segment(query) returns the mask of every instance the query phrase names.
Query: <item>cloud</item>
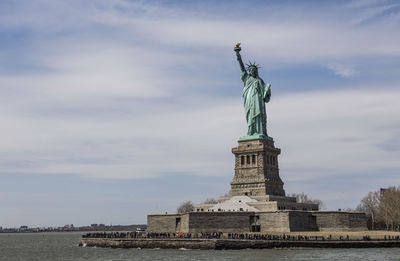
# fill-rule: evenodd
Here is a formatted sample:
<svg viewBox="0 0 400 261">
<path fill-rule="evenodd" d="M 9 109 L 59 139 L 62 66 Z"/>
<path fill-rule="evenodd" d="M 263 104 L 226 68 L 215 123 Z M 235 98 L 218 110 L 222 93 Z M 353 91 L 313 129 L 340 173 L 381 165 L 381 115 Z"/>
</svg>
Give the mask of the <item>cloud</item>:
<svg viewBox="0 0 400 261">
<path fill-rule="evenodd" d="M 139 178 L 178 173 L 194 175 L 224 175 L 231 172 L 230 157 L 226 145 L 234 146 L 234 140 L 245 132 L 239 92 L 230 91 L 222 95 L 211 88 L 229 85 L 226 75 L 219 79 L 220 73 L 226 71 L 225 64 L 231 64 L 232 52 L 222 52 L 238 39 L 246 39 L 245 46 L 251 46 L 245 55 L 266 60 L 265 64 L 306 63 L 322 64 L 344 78 L 355 76 L 358 61 L 366 56 L 399 55 L 399 37 L 393 35 L 391 27 L 383 29 L 376 25 L 349 25 L 346 21 L 337 23 L 329 17 L 326 21 L 313 22 L 320 17 L 315 12 L 299 23 L 297 15 L 292 13 L 284 23 L 279 22 L 280 15 L 276 13 L 268 18 L 251 21 L 240 19 L 192 16 L 190 11 L 127 1 L 106 1 L 82 5 L 87 11 L 81 11 L 79 1 L 70 3 L 42 1 L 42 6 L 26 5 L 22 8 L 14 8 L 10 15 L 2 15 L 2 28 L 25 27 L 32 31 L 36 37 L 24 56 L 37 70 L 4 74 L 0 76 L 2 97 L 1 114 L 5 124 L 2 130 L 10 137 L 2 141 L 3 172 L 70 173 L 102 178 Z M 350 117 L 344 113 L 354 112 L 353 106 L 367 106 L 359 99 L 372 92 L 368 90 L 345 93 L 335 101 L 336 92 L 296 94 L 289 96 L 305 102 L 300 104 L 286 96 L 278 96 L 283 107 L 276 115 L 278 122 L 281 117 L 292 124 L 296 134 L 285 134 L 286 128 L 277 132 L 285 136 L 312 133 L 313 141 L 319 137 L 332 149 L 324 164 L 328 164 L 328 160 L 343 154 L 339 149 L 347 140 L 353 147 L 350 151 L 356 155 L 371 148 L 369 157 L 377 156 L 369 139 L 362 139 L 355 134 L 358 130 L 353 126 L 351 137 L 342 132 L 329 132 L 332 137 L 326 141 L 320 133 L 328 134 L 324 128 L 319 134 L 314 127 L 304 126 L 304 118 L 310 124 L 341 121 Z M 305 111 L 300 120 L 283 115 L 308 109 L 313 103 L 316 111 Z M 304 165 L 305 161 L 292 163 L 299 168 L 319 170 L 327 165 Z M 311 151 L 307 163 L 319 154 L 320 148 L 307 145 Z M 351 122 L 365 123 L 367 115 L 354 114 Z M 386 137 L 386 141 L 376 147 L 383 149 L 394 134 L 384 132 L 380 138 Z M 324 111 L 330 102 L 332 107 L 323 117 L 315 112 Z M 61 16 L 70 17 L 61 23 L 52 23 Z M 386 98 L 396 97 L 397 92 L 393 90 Z M 293 153 L 299 140 L 292 140 Z M 382 98 L 379 105 L 392 104 Z M 28 10 L 35 11 L 19 20 Z M 205 147 L 206 141 L 213 143 L 212 147 Z M 56 7 L 57 13 L 46 12 Z M 39 8 L 44 16 L 38 16 Z"/>
<path fill-rule="evenodd" d="M 2 26 L 8 28 L 23 28 L 31 30 L 35 34 L 33 49 L 37 45 L 41 47 L 51 44 L 56 48 L 60 44 L 54 39 L 66 40 L 73 43 L 83 43 L 89 38 L 98 42 L 117 42 L 150 47 L 154 50 L 180 49 L 180 51 L 189 50 L 191 54 L 203 51 L 225 53 L 221 50 L 232 49 L 232 45 L 238 41 L 243 42 L 244 52 L 270 63 L 301 63 L 318 62 L 324 64 L 333 60 L 382 55 L 400 56 L 400 38 L 397 33 L 398 23 L 390 25 L 383 20 L 361 25 L 354 23 L 355 16 L 359 16 L 359 21 L 363 21 L 394 7 L 396 5 L 374 5 L 365 11 L 359 4 L 354 7 L 337 5 L 328 9 L 322 4 L 319 11 L 307 13 L 306 19 L 301 8 L 295 5 L 284 9 L 274 6 L 260 6 L 261 10 L 267 7 L 271 9 L 271 15 L 251 18 L 205 15 L 190 9 L 172 8 L 158 4 L 145 4 L 141 2 L 117 1 L 101 1 L 91 4 L 72 1 L 68 3 L 55 1 L 51 2 L 44 1 L 40 8 L 35 5 L 28 5 L 23 9 L 15 11 L 9 15 L 2 15 Z M 66 17 L 62 23 L 58 22 L 61 17 Z M 44 12 L 57 8 L 57 12 Z M 26 15 L 26 10 L 31 10 L 30 15 Z M 252 7 L 244 5 L 243 9 Z M 285 17 L 284 23 L 281 17 Z M 336 16 L 340 12 L 340 17 Z"/>
<path fill-rule="evenodd" d="M 378 18 L 384 14 L 384 12 L 388 12 L 390 10 L 395 11 L 396 8 L 399 7 L 399 4 L 393 4 L 391 5 L 386 5 L 369 7 L 364 9 L 363 11 L 356 15 L 357 16 L 353 19 L 353 23 L 358 24 L 365 23 L 371 20 L 371 19 L 375 19 Z"/>
<path fill-rule="evenodd" d="M 359 8 L 368 7 L 374 5 L 384 3 L 388 1 L 386 0 L 354 0 L 347 4 L 348 7 L 355 8 Z"/>
<path fill-rule="evenodd" d="M 141 91 L 109 88 L 99 86 L 99 92 L 86 87 L 86 81 L 77 81 L 71 91 L 64 75 L 51 81 L 40 81 L 22 77 L 14 83 L 13 89 L 19 90 L 31 82 L 41 82 L 28 97 L 22 98 L 19 92 L 10 92 L 8 98 L 3 100 L 0 112 L 3 123 L 3 133 L 9 138 L 2 140 L 0 154 L 3 160 L 1 172 L 29 173 L 68 173 L 100 178 L 122 178 L 133 179 L 180 173 L 184 175 L 232 175 L 232 156 L 229 151 L 235 144 L 235 140 L 246 132 L 241 97 L 232 98 L 200 96 L 179 98 L 169 97 L 166 93 L 153 97 L 144 95 Z M 399 109 L 396 101 L 400 98 L 400 92 L 391 88 L 375 90 L 351 90 L 297 93 L 275 96 L 268 108 L 270 133 L 276 138 L 277 144 L 281 144 L 283 151 L 281 166 L 284 174 L 289 180 L 310 179 L 326 175 L 344 175 L 348 173 L 357 173 L 368 170 L 400 167 L 397 162 L 398 152 L 391 146 L 399 133 L 400 127 L 393 119 L 397 118 Z M 130 95 L 131 99 L 121 100 L 116 97 Z M 137 80 L 132 82 L 145 86 L 146 81 Z M 53 87 L 54 82 L 63 82 L 63 84 Z M 102 85 L 102 76 L 96 79 Z M 74 97 L 79 92 L 83 97 Z"/>
<path fill-rule="evenodd" d="M 350 66 L 342 64 L 329 64 L 331 65 L 327 65 L 327 69 L 328 68 L 334 71 L 335 74 L 344 77 L 349 77 L 353 76 L 356 72 L 355 69 Z"/>
<path fill-rule="evenodd" d="M 131 17 L 106 12 L 106 14 L 98 14 L 95 18 L 97 22 L 127 30 L 128 34 L 142 34 L 144 39 L 157 39 L 157 43 L 167 45 L 181 46 L 187 48 L 209 48 L 228 49 L 237 41 L 242 41 L 244 47 L 251 46 L 253 50 L 258 50 L 257 57 L 274 62 L 282 63 L 302 63 L 331 60 L 331 59 L 389 54 L 398 56 L 400 52 L 399 45 L 400 37 L 394 36 L 395 28 L 385 28 L 375 25 L 360 27 L 351 25 L 346 21 L 327 20 L 315 22 L 317 18 L 312 17 L 308 20 L 298 21 L 299 17 L 289 17 L 285 23 L 280 23 L 280 18 L 261 21 L 236 21 L 228 19 L 214 19 L 200 20 L 195 17 L 178 18 L 162 17 L 157 18 L 151 17 Z M 389 41 L 387 35 L 392 35 Z"/>
<path fill-rule="evenodd" d="M 395 169 L 399 167 L 397 159 L 400 151 L 393 151 L 388 144 L 395 142 L 400 130 L 400 124 L 392 120 L 399 117 L 399 108 L 396 102 L 400 95 L 399 91 L 379 89 L 380 90 L 361 90 L 313 93 L 289 95 L 278 100 L 275 106 L 271 108 L 271 117 L 276 120 L 275 125 L 270 125 L 273 130 L 277 129 L 277 134 L 281 136 L 282 147 L 286 147 L 282 156 L 284 164 L 280 166 L 292 174 L 287 173 L 289 179 L 309 179 L 332 175 L 350 175 L 370 171 L 380 173 L 385 169 Z"/>
<path fill-rule="evenodd" d="M 312 196 L 330 200 L 337 207 L 350 197 L 357 198 L 373 186 L 385 186 L 396 181 L 394 174 L 400 169 L 398 161 L 399 112 L 398 59 L 400 52 L 399 21 L 396 7 L 380 1 L 356 2 L 349 4 L 319 4 L 308 8 L 301 5 L 261 4 L 255 10 L 254 5 L 239 1 L 234 4 L 181 4 L 117 0 L 88 2 L 43 0 L 32 2 L 0 2 L 0 113 L 2 138 L 0 142 L 0 174 L 41 176 L 43 181 L 62 176 L 101 182 L 147 182 L 144 186 L 151 186 L 154 180 L 181 180 L 184 176 L 187 182 L 182 187 L 191 186 L 187 180 L 197 177 L 204 180 L 229 179 L 233 176 L 233 156 L 230 150 L 246 131 L 238 69 L 233 51 L 234 42 L 242 41 L 244 61 L 255 60 L 262 66 L 263 74 L 273 75 L 273 97 L 268 106 L 268 130 L 282 150 L 280 161 L 281 174 L 288 192 L 310 192 Z M 149 209 L 162 208 L 155 199 Z M 353 192 L 348 184 L 365 187 Z M 289 79 L 293 86 L 278 88 Z M 46 195 L 39 194 L 37 200 L 51 196 L 52 192 Z M 99 201 L 99 214 L 103 210 Z M 201 193 L 208 194 L 207 187 Z M 8 192 L 4 196 L 16 195 Z"/>
</svg>

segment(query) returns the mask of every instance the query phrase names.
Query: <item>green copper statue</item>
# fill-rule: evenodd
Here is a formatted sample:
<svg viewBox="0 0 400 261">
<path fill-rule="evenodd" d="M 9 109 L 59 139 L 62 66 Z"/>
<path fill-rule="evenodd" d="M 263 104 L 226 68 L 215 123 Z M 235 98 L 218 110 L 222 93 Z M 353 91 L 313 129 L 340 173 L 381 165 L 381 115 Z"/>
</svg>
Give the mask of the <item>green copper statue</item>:
<svg viewBox="0 0 400 261">
<path fill-rule="evenodd" d="M 258 67 L 255 63 L 251 63 L 247 65 L 247 72 L 240 55 L 241 48 L 239 42 L 234 49 L 242 72 L 241 78 L 244 84 L 243 94 L 244 102 L 245 113 L 247 122 L 248 130 L 247 135 L 239 139 L 241 140 L 254 139 L 258 138 L 271 139 L 267 134 L 266 127 L 266 114 L 265 103 L 268 103 L 271 95 L 270 84 L 266 85 L 262 79 L 258 75 Z"/>
</svg>

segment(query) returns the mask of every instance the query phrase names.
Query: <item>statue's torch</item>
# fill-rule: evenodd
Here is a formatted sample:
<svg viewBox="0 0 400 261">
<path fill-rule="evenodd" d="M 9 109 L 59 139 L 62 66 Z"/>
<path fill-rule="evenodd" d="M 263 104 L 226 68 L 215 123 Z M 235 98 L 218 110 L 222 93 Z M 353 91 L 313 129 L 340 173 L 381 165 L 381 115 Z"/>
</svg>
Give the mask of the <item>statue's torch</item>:
<svg viewBox="0 0 400 261">
<path fill-rule="evenodd" d="M 237 43 L 235 46 L 234 51 L 238 53 L 242 50 L 241 49 L 240 44 L 242 43 Z"/>
</svg>

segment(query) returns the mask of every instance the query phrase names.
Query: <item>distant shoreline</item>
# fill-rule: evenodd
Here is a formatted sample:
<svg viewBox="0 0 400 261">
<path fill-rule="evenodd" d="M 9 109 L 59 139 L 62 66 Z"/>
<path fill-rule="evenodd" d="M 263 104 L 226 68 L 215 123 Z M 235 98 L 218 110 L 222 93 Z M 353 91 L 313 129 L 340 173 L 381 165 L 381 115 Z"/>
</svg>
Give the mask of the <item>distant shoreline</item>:
<svg viewBox="0 0 400 261">
<path fill-rule="evenodd" d="M 0 234 L 5 233 L 32 233 L 55 232 L 105 232 L 128 231 L 134 231 L 138 229 L 136 228 L 146 229 L 147 225 L 143 224 L 139 224 L 137 225 L 126 225 L 100 226 L 93 225 L 89 226 L 75 227 L 57 227 L 51 228 L 53 227 L 40 228 L 36 227 L 32 228 L 31 227 L 17 228 L 0 228 Z"/>
</svg>

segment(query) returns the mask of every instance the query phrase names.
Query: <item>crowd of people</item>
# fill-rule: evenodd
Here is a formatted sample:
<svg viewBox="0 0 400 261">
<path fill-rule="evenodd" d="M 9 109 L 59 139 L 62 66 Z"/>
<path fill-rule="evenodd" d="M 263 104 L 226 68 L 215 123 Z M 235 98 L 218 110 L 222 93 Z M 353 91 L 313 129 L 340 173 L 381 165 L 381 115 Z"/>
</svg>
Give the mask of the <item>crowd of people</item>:
<svg viewBox="0 0 400 261">
<path fill-rule="evenodd" d="M 161 239 L 178 239 L 176 238 L 184 239 L 188 239 L 192 238 L 199 239 L 231 239 L 254 240 L 263 240 L 286 241 L 319 241 L 332 240 L 346 241 L 350 240 L 350 235 L 336 237 L 332 237 L 332 235 L 324 236 L 316 236 L 294 235 L 289 235 L 283 234 L 279 235 L 269 234 L 259 234 L 251 233 L 253 234 L 241 233 L 229 233 L 225 234 L 221 232 L 207 233 L 206 232 L 193 234 L 191 233 L 154 233 L 132 232 L 91 232 L 93 233 L 88 233 L 82 236 L 84 238 L 132 238 L 130 239 L 138 238 Z M 386 234 L 382 240 L 393 240 L 400 241 L 400 236 L 386 236 Z M 366 241 L 371 240 L 370 236 L 363 236 L 362 240 Z"/>
<path fill-rule="evenodd" d="M 142 234 L 144 233 L 132 232 L 92 232 L 81 236 L 84 238 L 135 238 L 142 237 Z"/>
</svg>

